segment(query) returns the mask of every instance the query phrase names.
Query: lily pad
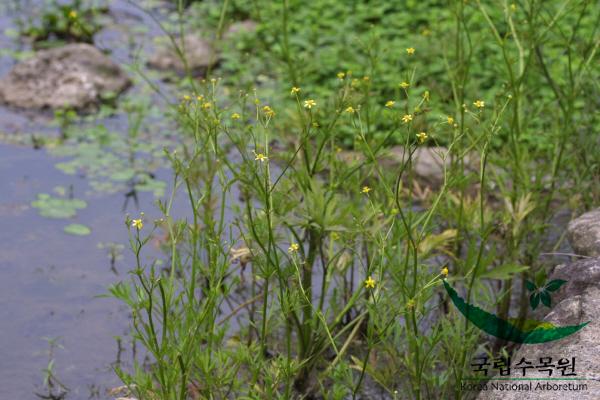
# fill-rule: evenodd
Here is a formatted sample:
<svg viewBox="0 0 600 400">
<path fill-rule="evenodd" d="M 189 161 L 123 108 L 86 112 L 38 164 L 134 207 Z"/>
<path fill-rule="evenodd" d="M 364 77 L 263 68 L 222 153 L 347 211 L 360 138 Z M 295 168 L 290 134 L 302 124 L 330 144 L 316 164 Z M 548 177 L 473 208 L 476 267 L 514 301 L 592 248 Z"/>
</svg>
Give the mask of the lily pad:
<svg viewBox="0 0 600 400">
<path fill-rule="evenodd" d="M 72 235 L 81 236 L 85 236 L 90 234 L 92 230 L 88 227 L 84 225 L 80 224 L 70 224 L 64 227 L 64 232 Z"/>
<path fill-rule="evenodd" d="M 55 197 L 45 193 L 38 194 L 37 199 L 31 203 L 32 207 L 38 209 L 39 214 L 44 217 L 57 219 L 74 217 L 79 209 L 83 209 L 87 207 L 87 203 L 83 200 L 79 199 L 74 199 Z"/>
</svg>

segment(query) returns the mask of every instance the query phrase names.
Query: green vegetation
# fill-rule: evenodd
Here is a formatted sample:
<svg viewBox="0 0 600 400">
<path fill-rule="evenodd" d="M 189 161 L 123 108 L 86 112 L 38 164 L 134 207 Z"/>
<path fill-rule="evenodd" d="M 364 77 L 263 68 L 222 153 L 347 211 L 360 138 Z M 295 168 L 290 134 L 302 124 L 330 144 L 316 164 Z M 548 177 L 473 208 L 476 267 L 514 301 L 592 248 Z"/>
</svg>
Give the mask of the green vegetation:
<svg viewBox="0 0 600 400">
<path fill-rule="evenodd" d="M 65 42 L 83 42 L 92 43 L 94 34 L 100 30 L 101 26 L 98 20 L 98 16 L 107 9 L 99 7 L 98 1 L 91 1 L 73 0 L 68 3 L 61 2 L 53 0 L 45 3 L 41 15 L 38 20 L 21 21 L 20 33 L 36 42 L 38 47 L 42 47 L 57 44 L 51 42 L 57 40 Z M 84 3 L 94 3 L 87 5 Z"/>
<path fill-rule="evenodd" d="M 162 27 L 175 39 L 182 34 L 200 34 L 213 40 L 221 59 L 202 81 L 189 76 L 178 80 L 179 98 L 161 110 L 130 99 L 120 105 L 129 118 L 125 137 L 102 126 L 77 126 L 73 112 L 56 114 L 63 135 L 54 152 L 71 158 L 57 166 L 69 174 L 86 167 L 95 189 L 107 190 L 120 184 L 133 189 L 154 191 L 162 217 L 153 221 L 142 215 L 125 220 L 136 262 L 130 279 L 110 287 L 110 294 L 126 303 L 132 314 L 133 341 L 149 356 L 148 364 L 139 359 L 132 370 L 117 368 L 117 374 L 138 399 L 220 399 L 365 398 L 458 399 L 473 396 L 460 388 L 474 354 L 512 350 L 512 344 L 485 336 L 452 307 L 441 282 L 447 279 L 466 303 L 478 305 L 519 329 L 530 330 L 528 316 L 533 288 L 543 287 L 552 259 L 541 255 L 556 252 L 565 238 L 551 234 L 557 213 L 575 213 L 600 201 L 599 103 L 600 95 L 598 60 L 600 10 L 589 0 L 447 1 L 226 0 L 178 1 Z M 86 204 L 42 194 L 32 205 L 49 217 L 70 217 Z M 174 174 L 169 190 L 150 173 L 159 165 L 159 150 Z M 150 141 L 142 126 L 155 124 L 157 114 L 172 123 Z M 245 20 L 256 20 L 257 28 L 228 33 L 228 27 Z M 151 240 L 160 245 L 165 257 L 146 262 Z M 90 233 L 79 224 L 64 228 L 74 234 Z M 174 210 L 175 199 L 187 199 L 186 208 Z M 120 250 L 109 250 L 112 266 Z M 550 304 L 549 294 L 534 301 Z M 422 167 L 427 153 L 433 161 Z"/>
</svg>

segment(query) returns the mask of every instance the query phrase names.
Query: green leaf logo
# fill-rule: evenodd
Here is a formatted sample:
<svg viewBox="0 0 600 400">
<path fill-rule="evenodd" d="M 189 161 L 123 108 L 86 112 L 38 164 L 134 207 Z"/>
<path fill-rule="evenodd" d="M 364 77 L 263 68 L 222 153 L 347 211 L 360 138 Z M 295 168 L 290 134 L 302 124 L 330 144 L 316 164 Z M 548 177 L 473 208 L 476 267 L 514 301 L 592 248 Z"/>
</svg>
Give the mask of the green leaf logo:
<svg viewBox="0 0 600 400">
<path fill-rule="evenodd" d="M 533 310 L 536 309 L 540 302 L 547 307 L 551 308 L 551 292 L 557 291 L 561 286 L 568 282 L 561 279 L 557 279 L 549 282 L 541 287 L 536 286 L 532 281 L 526 280 L 525 284 L 528 291 L 531 292 L 530 298 L 530 305 Z"/>
<path fill-rule="evenodd" d="M 555 326 L 549 323 L 541 321 L 524 321 L 525 323 L 513 320 L 504 320 L 495 315 L 481 309 L 474 305 L 468 303 L 458 295 L 456 291 L 448 284 L 446 280 L 442 281 L 447 292 L 455 306 L 465 317 L 469 321 L 483 331 L 493 336 L 509 341 L 519 343 L 532 344 L 543 343 L 558 340 L 573 334 L 585 327 L 590 321 L 578 325 L 564 326 Z M 541 301 L 545 304 L 550 304 L 550 294 L 548 293 L 556 290 L 566 282 L 560 282 L 552 281 L 543 287 L 545 295 L 540 294 L 537 298 L 537 302 Z M 530 286 L 536 290 L 539 289 L 533 285 L 534 286 Z M 553 290 L 548 289 L 549 285 Z"/>
</svg>

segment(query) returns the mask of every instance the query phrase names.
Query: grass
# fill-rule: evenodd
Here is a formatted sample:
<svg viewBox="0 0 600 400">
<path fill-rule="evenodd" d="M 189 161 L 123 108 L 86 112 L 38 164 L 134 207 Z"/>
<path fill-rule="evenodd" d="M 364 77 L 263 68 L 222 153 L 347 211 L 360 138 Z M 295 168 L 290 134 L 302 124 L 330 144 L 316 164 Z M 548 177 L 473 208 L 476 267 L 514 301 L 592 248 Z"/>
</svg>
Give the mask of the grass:
<svg viewBox="0 0 600 400">
<path fill-rule="evenodd" d="M 526 280 L 543 282 L 550 266 L 539 253 L 555 251 L 564 239 L 548 240 L 554 215 L 564 210 L 574 213 L 598 203 L 600 168 L 597 127 L 598 77 L 597 63 L 599 13 L 591 1 L 443 2 L 332 1 L 231 1 L 178 4 L 179 25 L 172 32 L 192 32 L 200 23 L 223 49 L 221 65 L 204 80 L 182 79 L 180 99 L 164 112 L 176 121 L 183 145 L 178 151 L 165 150 L 174 178 L 169 196 L 158 204 L 163 218 L 126 224 L 137 263 L 130 280 L 109 289 L 131 309 L 134 340 L 150 355 L 150 365 L 137 364 L 132 371 L 116 370 L 123 381 L 139 399 L 370 398 L 386 393 L 389 398 L 469 398 L 459 384 L 468 377 L 473 354 L 513 350 L 509 345 L 484 336 L 460 317 L 444 295 L 441 283 L 445 277 L 463 290 L 467 300 L 494 311 L 502 318 L 529 316 Z M 416 171 L 416 155 L 429 146 L 442 162 L 438 183 L 430 186 Z M 167 266 L 142 262 L 145 249 L 160 232 Z M 248 18 L 258 21 L 258 29 L 227 40 L 222 35 L 227 24 Z M 173 201 L 178 194 L 187 197 L 187 218 L 173 218 Z"/>
</svg>

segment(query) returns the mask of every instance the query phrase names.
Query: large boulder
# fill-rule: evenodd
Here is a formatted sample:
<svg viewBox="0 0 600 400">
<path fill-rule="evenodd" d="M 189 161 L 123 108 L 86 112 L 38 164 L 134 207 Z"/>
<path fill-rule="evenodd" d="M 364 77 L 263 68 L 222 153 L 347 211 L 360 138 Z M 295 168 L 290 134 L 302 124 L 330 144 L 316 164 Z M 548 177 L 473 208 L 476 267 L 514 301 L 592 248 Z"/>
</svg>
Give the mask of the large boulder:
<svg viewBox="0 0 600 400">
<path fill-rule="evenodd" d="M 16 65 L 7 75 L 0 80 L 0 102 L 15 107 L 31 109 L 52 108 L 50 109 L 66 108 L 85 109 L 96 104 L 105 96 L 109 94 L 118 94 L 129 86 L 131 82 L 122 69 L 108 57 L 96 48 L 87 44 L 80 43 L 67 45 L 63 47 L 40 51 L 33 57 Z"/>
<path fill-rule="evenodd" d="M 576 253 L 580 255 L 594 257 L 600 257 L 600 207 L 598 209 L 588 212 L 573 220 L 568 225 L 567 231 L 569 242 Z"/>
<path fill-rule="evenodd" d="M 185 36 L 183 41 L 176 39 L 177 45 L 185 56 L 185 64 L 177 50 L 171 41 L 163 38 L 167 43 L 162 45 L 151 57 L 148 61 L 149 66 L 159 70 L 172 71 L 181 74 L 186 73 L 186 64 L 190 72 L 194 76 L 201 76 L 205 74 L 208 68 L 214 65 L 218 61 L 217 54 L 210 43 L 199 36 L 195 34 L 189 34 Z"/>
<path fill-rule="evenodd" d="M 550 378 L 574 378 L 586 380 L 565 380 L 491 381 L 487 383 L 487 390 L 480 392 L 478 400 L 507 399 L 555 399 L 560 400 L 577 399 L 600 400 L 600 258 L 591 258 L 556 267 L 550 279 L 561 279 L 568 282 L 552 295 L 552 303 L 555 304 L 551 312 L 547 314 L 544 320 L 558 326 L 575 325 L 590 321 L 588 325 L 576 333 L 561 340 L 540 344 L 526 344 L 521 346 L 512 358 L 512 378 L 522 377 L 521 369 L 515 371 L 515 365 L 524 358 L 535 366 L 540 363 L 540 358 L 552 356 L 552 362 L 556 367 L 559 360 L 575 358 L 574 369 L 575 376 L 562 376 L 563 371 L 554 368 Z M 531 383 L 530 390 L 521 389 L 501 390 L 492 387 L 492 382 L 499 384 L 507 384 L 514 385 Z M 526 370 L 526 378 L 549 378 L 548 373 L 534 368 Z M 574 389 L 578 385 L 586 385 L 578 390 Z M 567 388 L 570 383 L 573 389 Z M 564 373 L 572 373 L 568 369 Z M 544 385 L 542 389 L 538 383 Z M 568 385 L 560 387 L 556 385 Z M 544 386 L 549 383 L 550 387 Z"/>
</svg>

